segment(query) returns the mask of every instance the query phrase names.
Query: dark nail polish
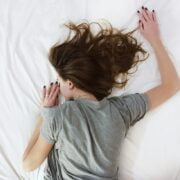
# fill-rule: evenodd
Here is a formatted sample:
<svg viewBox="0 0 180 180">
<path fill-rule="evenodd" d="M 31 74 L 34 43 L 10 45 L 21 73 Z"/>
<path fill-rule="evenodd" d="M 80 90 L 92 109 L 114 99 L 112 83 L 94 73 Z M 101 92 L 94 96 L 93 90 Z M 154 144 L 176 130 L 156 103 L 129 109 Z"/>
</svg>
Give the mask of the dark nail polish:
<svg viewBox="0 0 180 180">
<path fill-rule="evenodd" d="M 154 8 L 152 11 L 153 12 L 155 12 Z"/>
<path fill-rule="evenodd" d="M 141 21 L 142 20 L 139 20 L 139 24 Z"/>
<path fill-rule="evenodd" d="M 138 13 L 140 13 L 139 9 L 137 12 Z"/>
<path fill-rule="evenodd" d="M 50 85 L 53 85 L 53 82 L 51 82 Z"/>
<path fill-rule="evenodd" d="M 46 88 L 45 84 L 43 87 L 44 88 Z"/>
<path fill-rule="evenodd" d="M 55 84 L 58 84 L 57 80 Z"/>
<path fill-rule="evenodd" d="M 60 87 L 60 84 L 57 86 Z"/>
<path fill-rule="evenodd" d="M 148 10 L 148 8 L 145 8 L 145 10 Z"/>
<path fill-rule="evenodd" d="M 144 6 L 142 6 L 142 9 L 144 9 Z"/>
</svg>

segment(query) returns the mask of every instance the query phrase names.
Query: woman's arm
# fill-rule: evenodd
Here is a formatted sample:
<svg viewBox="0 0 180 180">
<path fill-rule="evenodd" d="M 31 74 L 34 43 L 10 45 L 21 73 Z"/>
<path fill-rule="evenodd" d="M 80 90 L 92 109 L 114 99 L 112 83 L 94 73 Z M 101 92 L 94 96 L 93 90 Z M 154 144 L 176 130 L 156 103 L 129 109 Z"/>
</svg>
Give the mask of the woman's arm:
<svg viewBox="0 0 180 180">
<path fill-rule="evenodd" d="M 41 106 L 45 107 L 45 106 L 49 107 L 54 106 L 59 104 L 58 97 L 60 88 L 59 88 L 60 86 L 56 80 L 56 83 L 51 83 L 50 87 L 46 89 L 46 86 L 44 86 L 42 94 L 42 104 Z M 23 155 L 23 161 L 24 161 L 37 141 L 40 134 L 40 129 L 43 122 L 43 119 L 41 115 L 39 115 L 37 119 L 36 125 L 34 130 L 30 139 Z M 49 97 L 50 95 L 50 99 Z"/>
<path fill-rule="evenodd" d="M 46 158 L 53 147 L 53 143 L 50 143 L 45 140 L 41 135 L 40 137 L 40 129 L 44 120 L 43 121 L 43 117 L 40 114 L 37 120 L 36 127 L 34 131 L 26 149 L 23 155 L 23 159 L 22 162 L 23 168 L 27 171 L 31 171 L 35 169 L 41 165 L 41 164 L 45 159 Z M 46 89 L 46 87 L 45 85 L 43 89 L 42 100 L 42 106 L 45 107 L 52 107 L 58 105 L 59 103 L 58 97 L 60 92 L 60 85 L 57 84 L 59 83 L 53 84 L 52 82 L 51 86 Z"/>
<path fill-rule="evenodd" d="M 24 161 L 31 150 L 35 144 L 39 136 L 40 132 L 40 128 L 42 124 L 43 121 L 42 116 L 38 116 L 36 125 L 31 137 L 27 146 L 23 155 L 23 161 Z"/>
<path fill-rule="evenodd" d="M 150 103 L 150 108 L 148 109 L 152 109 L 162 104 L 163 103 L 180 90 L 180 78 L 179 78 L 175 68 L 162 42 L 160 37 L 160 33 L 158 27 L 157 19 L 156 18 L 155 11 L 151 12 L 146 8 L 142 7 L 141 12 L 139 10 L 138 12 L 140 20 L 139 23 L 139 29 L 142 35 L 147 39 L 154 49 L 158 64 L 161 76 L 161 84 L 154 88 L 153 88 L 146 92 L 144 94 L 148 96 Z"/>
<path fill-rule="evenodd" d="M 170 58 L 161 40 L 157 40 L 157 41 L 152 42 L 152 46 L 155 52 L 155 56 L 156 55 L 159 68 L 161 76 L 161 80 L 162 84 L 166 85 L 174 85 L 175 87 L 175 88 L 179 86 L 179 82 L 178 84 L 179 79 L 178 75 L 174 66 L 171 59 Z"/>
</svg>

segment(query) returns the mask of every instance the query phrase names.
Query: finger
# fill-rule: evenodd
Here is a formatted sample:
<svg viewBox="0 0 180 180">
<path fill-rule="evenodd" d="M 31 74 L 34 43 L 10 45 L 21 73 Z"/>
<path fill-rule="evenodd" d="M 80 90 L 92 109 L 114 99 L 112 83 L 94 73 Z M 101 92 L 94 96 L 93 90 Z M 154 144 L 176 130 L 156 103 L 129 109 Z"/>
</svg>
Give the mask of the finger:
<svg viewBox="0 0 180 180">
<path fill-rule="evenodd" d="M 56 100 L 56 105 L 60 104 L 59 103 L 59 95 L 58 93 Z"/>
<path fill-rule="evenodd" d="M 141 33 L 144 29 L 144 26 L 141 20 L 139 20 L 139 25 Z"/>
<path fill-rule="evenodd" d="M 59 101 L 60 91 L 59 91 L 56 98 L 56 105 L 60 104 L 59 103 Z"/>
<path fill-rule="evenodd" d="M 141 27 L 140 23 L 141 21 L 140 19 L 138 22 L 138 26 L 139 30 Z"/>
<path fill-rule="evenodd" d="M 139 10 L 137 12 L 140 20 L 142 21 L 140 22 L 146 23 L 146 22 L 141 12 Z"/>
<path fill-rule="evenodd" d="M 148 17 L 146 12 L 145 11 L 144 5 L 143 7 L 142 5 L 141 11 L 140 11 L 142 15 L 142 16 L 146 22 L 147 22 L 149 18 Z"/>
<path fill-rule="evenodd" d="M 151 12 L 147 9 L 149 8 L 145 7 L 145 12 L 148 18 L 148 20 L 152 21 L 152 17 Z"/>
<path fill-rule="evenodd" d="M 46 96 L 49 96 L 50 94 L 53 83 L 54 82 L 51 82 L 49 87 L 47 88 L 46 92 Z"/>
<path fill-rule="evenodd" d="M 152 18 L 154 22 L 157 22 L 156 13 L 155 15 L 155 10 L 152 10 Z"/>
<path fill-rule="evenodd" d="M 60 92 L 60 87 L 58 85 L 56 89 L 54 92 L 54 93 L 51 98 L 54 99 L 56 99 L 57 96 Z"/>
<path fill-rule="evenodd" d="M 44 100 L 46 93 L 46 86 L 44 84 L 42 92 L 42 97 Z"/>
<path fill-rule="evenodd" d="M 53 95 L 57 87 L 58 82 L 57 81 L 54 83 L 53 84 L 51 87 L 51 90 L 49 95 L 50 99 Z"/>
<path fill-rule="evenodd" d="M 55 105 L 57 105 L 57 103 L 58 95 L 55 101 Z"/>
</svg>

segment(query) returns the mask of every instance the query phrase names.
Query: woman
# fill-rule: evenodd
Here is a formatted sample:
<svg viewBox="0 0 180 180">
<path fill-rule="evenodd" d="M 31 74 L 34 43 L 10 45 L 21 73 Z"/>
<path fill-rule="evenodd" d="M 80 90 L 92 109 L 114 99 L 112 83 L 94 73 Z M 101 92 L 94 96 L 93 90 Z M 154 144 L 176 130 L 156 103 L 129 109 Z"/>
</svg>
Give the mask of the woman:
<svg viewBox="0 0 180 180">
<path fill-rule="evenodd" d="M 136 93 L 107 98 L 114 86 L 122 88 L 126 85 L 129 72 L 137 63 L 143 61 L 148 58 L 141 59 L 141 55 L 146 55 L 146 51 L 141 46 L 131 35 L 134 31 L 127 33 L 112 28 L 100 31 L 96 36 L 91 33 L 88 23 L 83 23 L 77 26 L 72 23 L 67 27 L 76 32 L 71 40 L 69 36 L 65 42 L 61 44 L 53 46 L 50 52 L 49 59 L 58 74 L 59 85 L 53 83 L 48 87 L 43 89 L 42 108 L 42 116 L 38 120 L 37 127 L 27 147 L 23 157 L 23 166 L 25 170 L 31 171 L 39 167 L 46 157 L 48 158 L 44 179 L 53 180 L 58 179 L 107 180 L 118 179 L 118 160 L 121 144 L 129 128 L 135 123 L 144 117 L 147 112 L 159 106 L 180 90 L 179 78 L 171 61 L 162 43 L 159 30 L 155 11 L 150 11 L 146 8 L 142 6 L 142 10 L 138 10 L 139 22 L 138 28 L 143 36 L 147 39 L 154 49 L 157 59 L 161 75 L 161 84 L 156 87 L 151 89 L 144 93 Z M 65 97 L 66 101 L 62 105 L 58 105 L 58 97 L 60 94 Z M 114 79 L 120 74 L 122 82 L 118 82 Z"/>
</svg>

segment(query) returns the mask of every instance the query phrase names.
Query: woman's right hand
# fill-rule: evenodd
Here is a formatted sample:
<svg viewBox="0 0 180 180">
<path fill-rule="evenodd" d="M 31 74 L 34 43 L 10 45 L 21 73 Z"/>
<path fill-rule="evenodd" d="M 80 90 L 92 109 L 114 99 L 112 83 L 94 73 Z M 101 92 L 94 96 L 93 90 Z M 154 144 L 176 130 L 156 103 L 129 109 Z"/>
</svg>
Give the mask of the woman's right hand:
<svg viewBox="0 0 180 180">
<path fill-rule="evenodd" d="M 152 12 L 147 9 L 149 8 L 141 6 L 143 7 L 141 8 L 142 9 L 137 11 L 139 18 L 139 29 L 141 33 L 144 37 L 146 39 L 147 39 L 152 46 L 158 42 L 161 41 L 160 34 L 160 33 L 157 20 L 155 11 L 153 10 Z"/>
<path fill-rule="evenodd" d="M 59 104 L 60 86 L 60 83 L 59 85 L 57 80 L 56 83 L 51 82 L 50 86 L 47 89 L 45 85 L 43 88 L 41 98 L 41 106 L 46 107 L 51 107 L 55 106 Z"/>
</svg>

